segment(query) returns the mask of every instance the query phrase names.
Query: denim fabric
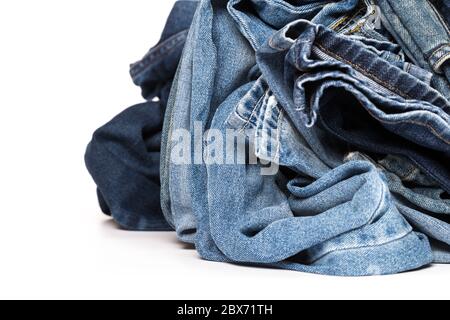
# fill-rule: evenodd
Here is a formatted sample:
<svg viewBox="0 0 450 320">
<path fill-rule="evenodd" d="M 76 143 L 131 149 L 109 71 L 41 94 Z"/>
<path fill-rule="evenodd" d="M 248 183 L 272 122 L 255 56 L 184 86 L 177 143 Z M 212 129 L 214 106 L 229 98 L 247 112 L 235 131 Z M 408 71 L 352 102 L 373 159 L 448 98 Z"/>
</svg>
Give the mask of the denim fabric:
<svg viewBox="0 0 450 320">
<path fill-rule="evenodd" d="M 450 167 L 450 109 L 445 48 L 448 37 L 446 22 L 447 2 L 427 0 L 423 12 L 418 12 L 418 2 L 408 0 L 416 27 L 406 15 L 406 5 L 388 0 L 203 0 L 177 2 L 159 45 L 131 68 L 134 82 L 141 87 L 146 103 L 130 108 L 96 133 L 87 153 L 87 163 L 99 187 L 101 207 L 127 228 L 142 230 L 175 230 L 180 240 L 194 245 L 202 258 L 213 261 L 271 267 L 321 274 L 352 276 L 391 274 L 420 268 L 433 262 L 450 263 Z M 413 35 L 418 26 L 427 27 L 433 41 L 426 42 L 423 30 Z"/>
<path fill-rule="evenodd" d="M 323 143 L 329 135 L 322 131 L 305 129 L 309 139 L 304 150 L 310 150 L 310 143 L 318 152 L 309 153 L 324 156 L 325 162 L 319 157 L 311 158 L 311 165 L 297 161 L 295 157 L 306 158 L 305 154 L 289 148 L 284 158 L 294 169 L 296 163 L 309 173 L 310 185 L 301 185 L 304 179 L 294 180 L 280 188 L 276 183 L 278 176 L 260 176 L 260 166 L 203 164 L 200 158 L 192 164 L 173 164 L 167 152 L 162 172 L 168 178 L 170 213 L 181 240 L 194 243 L 201 256 L 208 260 L 260 264 L 298 270 L 339 275 L 361 275 L 389 273 L 413 269 L 427 264 L 433 259 L 427 239 L 415 233 L 394 207 L 387 187 L 375 167 L 366 162 L 356 162 L 331 171 L 330 167 L 342 165 L 345 148 L 334 140 Z M 192 134 L 191 155 L 195 159 L 197 148 L 204 147 L 203 142 L 194 141 L 196 131 L 210 129 L 225 132 L 233 121 L 230 115 L 236 106 L 247 105 L 246 99 L 264 81 L 249 82 L 254 75 L 255 50 L 263 44 L 261 35 L 272 35 L 276 30 L 272 26 L 283 25 L 302 16 L 314 17 L 319 6 L 296 6 L 278 1 L 202 1 L 196 15 L 169 104 L 173 104 L 172 114 L 165 119 L 168 140 L 172 150 L 180 141 L 175 135 L 181 128 Z M 327 208 L 314 205 L 322 199 L 333 200 Z M 336 218 L 345 212 L 352 216 L 347 221 Z M 331 145 L 336 146 L 336 156 L 330 156 L 328 150 Z M 259 151 L 261 159 L 267 152 L 262 146 Z M 290 189 L 293 196 L 288 198 L 283 191 Z M 373 206 L 361 206 L 372 200 Z M 255 115 L 261 109 L 255 110 L 249 115 Z M 298 209 L 296 213 L 291 209 L 291 205 Z M 314 217 L 300 217 L 309 213 Z M 266 16 L 265 12 L 278 12 Z M 317 234 L 307 230 L 320 230 Z M 360 198 L 354 196 L 357 190 Z"/>
<path fill-rule="evenodd" d="M 346 158 L 349 160 L 366 160 L 371 162 L 378 167 L 385 177 L 390 190 L 395 200 L 398 209 L 414 228 L 416 230 L 423 233 L 432 240 L 432 244 L 434 256 L 434 262 L 439 263 L 450 263 L 450 218 L 450 199 L 447 193 L 439 187 L 435 181 L 426 175 L 413 163 L 404 157 L 394 156 L 390 155 L 376 162 L 366 155 L 358 153 L 352 153 Z"/>
<path fill-rule="evenodd" d="M 398 204 L 397 206 L 400 211 L 414 228 L 428 236 L 433 242 L 434 262 L 439 263 L 450 263 L 450 200 L 447 193 L 443 190 L 433 181 L 426 176 L 412 163 L 408 163 L 405 159 L 390 156 L 379 162 L 384 167 L 390 189 L 394 196 Z"/>
<path fill-rule="evenodd" d="M 432 82 L 433 86 L 448 98 L 450 97 L 450 30 L 432 3 L 428 0 L 376 0 L 383 13 L 383 23 L 403 49 L 408 56 L 414 63 L 423 68 L 433 71 L 435 75 Z"/>
<path fill-rule="evenodd" d="M 148 102 L 129 108 L 95 132 L 92 141 L 88 146 L 85 158 L 87 166 L 98 187 L 98 196 L 102 211 L 106 214 L 111 215 L 118 224 L 127 229 L 134 230 L 172 230 L 162 215 L 160 205 L 160 179 L 159 175 L 161 136 L 164 114 L 174 74 L 183 49 L 187 34 L 197 3 L 193 1 L 177 1 L 171 13 L 159 43 L 147 53 L 143 59 L 131 66 L 131 75 L 135 84 L 141 87 L 143 96 Z"/>
<path fill-rule="evenodd" d="M 450 172 L 447 164 L 450 158 L 450 139 L 449 115 L 443 110 L 449 110 L 450 104 L 446 99 L 426 83 L 375 55 L 359 42 L 340 35 L 319 25 L 315 25 L 305 21 L 299 21 L 286 27 L 270 39 L 267 46 L 261 49 L 258 54 L 261 67 L 273 90 L 277 86 L 286 91 L 277 97 L 280 102 L 286 101 L 287 111 L 292 119 L 299 120 L 298 128 L 314 126 L 317 121 L 328 131 L 350 144 L 371 152 L 386 154 L 397 154 L 407 156 L 441 184 L 446 191 L 450 191 Z M 285 73 L 284 65 L 285 57 L 291 65 Z M 290 83 L 295 82 L 295 87 L 292 92 Z"/>
<path fill-rule="evenodd" d="M 448 28 L 449 26 L 450 28 L 450 0 L 434 0 L 433 3 L 435 6 L 439 11 L 442 17 L 446 23 Z"/>
<path fill-rule="evenodd" d="M 238 129 L 244 134 L 247 130 L 263 137 L 260 131 L 273 132 L 272 139 L 276 139 L 274 159 L 279 159 L 280 164 L 289 166 L 300 177 L 286 180 L 283 174 L 266 176 L 260 174 L 261 165 L 219 165 L 213 164 L 208 166 L 209 229 L 215 244 L 228 259 L 234 262 L 261 264 L 301 271 L 348 276 L 382 274 L 411 270 L 430 263 L 432 257 L 428 241 L 423 235 L 414 233 L 395 207 L 386 184 L 374 166 L 367 162 L 350 162 L 331 171 L 306 148 L 303 140 L 270 95 L 270 91 L 264 91 L 263 81 L 259 80 L 246 92 L 247 86 L 238 90 L 217 110 L 211 127 L 225 134 L 227 129 Z M 237 143 L 244 143 L 256 152 L 265 143 L 251 143 L 251 139 L 247 140 L 237 139 Z M 304 183 L 313 175 L 322 177 L 310 183 Z M 261 158 L 267 149 L 262 147 Z M 231 195 L 229 190 L 240 190 Z"/>
<path fill-rule="evenodd" d="M 194 53 L 193 76 L 190 91 L 190 115 L 182 115 L 189 123 L 189 131 L 193 134 L 197 131 L 208 129 L 212 118 L 219 105 L 230 96 L 231 100 L 236 94 L 229 95 L 236 89 L 238 93 L 249 81 L 248 77 L 252 72 L 256 63 L 255 56 L 255 48 L 258 44 L 256 40 L 259 33 L 271 31 L 263 26 L 257 27 L 253 33 L 245 27 L 245 22 L 237 17 L 234 6 L 239 5 L 240 1 L 202 1 L 197 13 L 198 19 L 190 32 L 198 34 L 186 45 L 195 47 L 197 54 L 197 67 Z M 194 165 L 187 165 L 177 168 L 180 172 L 170 169 L 172 180 L 177 183 L 169 183 L 171 187 L 170 197 L 172 201 L 180 201 L 180 194 L 186 194 L 190 192 L 190 196 L 184 196 L 185 202 L 177 208 L 172 205 L 172 213 L 188 216 L 185 220 L 197 222 L 197 229 L 189 229 L 194 233 L 190 240 L 194 239 L 196 247 L 202 257 L 206 259 L 218 261 L 231 261 L 217 247 L 209 231 L 209 199 L 204 196 L 208 193 L 207 170 L 201 159 L 194 159 Z M 281 26 L 292 19 L 298 19 L 304 14 L 311 16 L 312 12 L 317 12 L 320 6 L 310 1 L 304 4 L 294 4 L 279 0 L 268 1 L 244 1 L 240 8 L 244 8 L 244 12 L 249 13 L 256 11 L 258 15 L 269 19 L 267 25 L 277 25 Z M 185 90 L 189 92 L 189 83 L 181 83 Z M 200 148 L 198 143 L 192 147 L 192 153 Z M 180 177 L 188 177 L 183 182 L 179 184 Z M 180 100 L 182 105 L 186 105 L 186 101 Z M 192 215 L 188 210 L 192 206 Z M 255 18 L 247 21 L 255 22 Z M 201 123 L 199 127 L 194 124 Z M 251 9 L 246 7 L 252 5 Z"/>
<path fill-rule="evenodd" d="M 254 54 L 246 41 L 240 35 L 226 9 L 227 1 L 202 1 L 199 6 L 189 37 L 179 70 L 177 83 L 173 90 L 171 102 L 172 107 L 171 114 L 167 116 L 165 129 L 169 154 L 179 139 L 173 133 L 183 130 L 193 135 L 197 132 L 201 133 L 206 130 L 217 106 L 237 87 L 246 81 L 248 73 L 255 63 Z M 197 226 L 204 210 L 208 207 L 206 196 L 206 169 L 203 163 L 203 159 L 198 159 L 194 154 L 196 150 L 202 149 L 202 141 L 196 141 L 192 136 L 192 164 L 178 164 L 171 161 L 171 155 L 166 153 L 161 175 L 169 189 L 163 190 L 163 202 L 167 203 L 169 219 L 173 221 L 180 239 L 186 242 L 196 242 L 198 251 L 202 251 L 202 244 L 207 242 L 197 239 Z M 238 54 L 242 59 L 235 61 Z M 198 154 L 202 155 L 201 150 Z"/>
</svg>

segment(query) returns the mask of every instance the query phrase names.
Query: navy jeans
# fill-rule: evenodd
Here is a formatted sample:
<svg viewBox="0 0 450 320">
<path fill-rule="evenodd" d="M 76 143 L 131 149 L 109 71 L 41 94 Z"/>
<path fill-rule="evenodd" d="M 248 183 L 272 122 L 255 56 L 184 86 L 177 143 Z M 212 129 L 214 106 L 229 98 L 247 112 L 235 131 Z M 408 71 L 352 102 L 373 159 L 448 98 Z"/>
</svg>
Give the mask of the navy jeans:
<svg viewBox="0 0 450 320">
<path fill-rule="evenodd" d="M 131 75 L 135 84 L 141 87 L 143 96 L 148 102 L 129 108 L 95 132 L 92 140 L 87 149 L 85 158 L 87 166 L 98 187 L 98 196 L 101 208 L 104 213 L 112 216 L 119 225 L 126 229 L 159 231 L 172 230 L 162 214 L 160 206 L 160 162 L 161 134 L 166 106 L 172 83 L 184 46 L 189 28 L 197 5 L 197 1 L 177 1 L 169 17 L 159 43 L 147 53 L 143 59 L 131 66 Z"/>
</svg>

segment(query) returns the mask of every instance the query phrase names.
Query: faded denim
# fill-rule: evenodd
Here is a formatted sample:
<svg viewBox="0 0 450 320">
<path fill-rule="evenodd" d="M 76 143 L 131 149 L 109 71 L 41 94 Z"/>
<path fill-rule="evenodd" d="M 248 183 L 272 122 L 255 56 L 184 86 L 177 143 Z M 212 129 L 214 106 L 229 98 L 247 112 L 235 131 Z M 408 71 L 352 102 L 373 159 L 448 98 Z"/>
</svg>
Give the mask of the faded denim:
<svg viewBox="0 0 450 320">
<path fill-rule="evenodd" d="M 277 182 L 282 176 L 260 176 L 259 165 L 206 165 L 202 163 L 181 165 L 170 162 L 170 152 L 166 152 L 161 179 L 168 179 L 168 190 L 162 192 L 168 206 L 168 212 L 181 240 L 194 243 L 203 259 L 235 263 L 258 264 L 311 272 L 339 275 L 364 275 L 392 273 L 414 269 L 430 263 L 433 259 L 428 241 L 423 235 L 415 233 L 394 206 L 386 184 L 375 167 L 368 162 L 344 163 L 345 146 L 325 131 L 301 125 L 301 130 L 291 124 L 292 131 L 282 137 L 289 140 L 297 136 L 312 157 L 309 162 L 295 161 L 295 157 L 306 158 L 305 153 L 294 151 L 297 145 L 286 144 L 287 153 L 281 159 L 291 165 L 288 170 L 298 169 L 299 178 L 285 180 L 284 187 Z M 264 45 L 264 37 L 273 35 L 277 31 L 273 26 L 283 27 L 287 23 L 303 17 L 312 19 L 320 13 L 324 3 L 318 5 L 311 3 L 295 6 L 282 1 L 256 1 L 201 1 L 192 26 L 170 99 L 171 112 L 167 114 L 164 131 L 170 147 L 177 143 L 173 135 L 177 129 L 185 129 L 193 135 L 195 130 L 213 129 L 227 131 L 235 120 L 230 116 L 238 106 L 247 105 L 246 97 L 264 83 L 264 78 L 258 79 L 255 51 Z M 355 0 L 337 3 L 325 3 L 329 11 L 322 11 L 323 19 L 329 18 L 330 23 L 339 18 L 339 5 L 355 4 Z M 268 152 L 262 147 L 255 150 L 262 159 Z M 323 207 L 317 207 L 318 199 L 331 200 Z M 337 219 L 344 212 L 349 212 L 349 219 Z M 193 143 L 191 149 L 202 147 Z M 330 145 L 337 149 L 330 153 Z M 262 109 L 254 109 L 253 115 Z M 237 53 L 242 59 L 236 60 Z M 200 122 L 203 127 L 195 127 Z M 312 233 L 307 230 L 319 230 Z"/>
<path fill-rule="evenodd" d="M 450 169 L 448 165 L 450 158 L 450 117 L 444 110 L 450 110 L 450 104 L 442 95 L 420 79 L 379 57 L 366 48 L 365 44 L 337 34 L 331 30 L 307 21 L 297 21 L 270 38 L 267 45 L 259 50 L 258 57 L 263 73 L 275 94 L 277 89 L 284 90 L 277 97 L 280 102 L 285 102 L 291 118 L 299 121 L 298 128 L 315 126 L 317 122 L 329 132 L 344 141 L 364 150 L 377 153 L 405 155 L 441 184 L 442 188 L 448 192 L 450 188 Z M 285 58 L 291 66 L 284 68 Z M 296 83 L 293 90 L 291 83 Z"/>
<path fill-rule="evenodd" d="M 177 2 L 172 18 L 174 31 L 165 32 L 160 47 L 176 47 L 173 51 L 152 49 L 146 58 L 132 66 L 132 76 L 149 102 L 129 109 L 95 134 L 89 150 L 100 151 L 87 163 L 98 182 L 102 207 L 123 225 L 134 223 L 138 230 L 174 230 L 181 241 L 193 244 L 201 257 L 206 260 L 342 276 L 360 276 L 389 274 L 418 269 L 431 263 L 450 263 L 450 167 L 450 108 L 446 67 L 445 40 L 448 34 L 440 34 L 437 28 L 446 28 L 447 2 L 429 0 L 423 13 L 415 12 L 418 7 L 412 0 L 414 19 L 420 16 L 435 36 L 431 44 L 410 34 L 416 26 L 396 24 L 403 19 L 407 20 L 405 6 L 389 0 L 203 0 Z M 208 148 L 220 137 L 231 133 L 234 140 L 215 149 Z M 222 164 L 216 157 L 221 150 L 236 163 Z M 107 162 L 115 160 L 125 163 L 117 170 Z M 177 154 L 184 142 L 183 159 Z M 435 43 L 442 43 L 444 49 L 434 48 Z M 390 13 L 394 18 L 387 23 Z"/>
<path fill-rule="evenodd" d="M 407 159 L 402 157 L 390 155 L 376 162 L 366 155 L 359 153 L 352 153 L 348 155 L 347 160 L 364 160 L 372 162 L 384 175 L 390 190 L 396 202 L 397 208 L 415 229 L 429 237 L 432 242 L 435 263 L 450 263 L 450 221 L 449 217 L 450 213 L 450 199 L 447 193 L 439 187 L 435 181 L 425 174 L 413 163 Z"/>
<path fill-rule="evenodd" d="M 210 229 L 214 242 L 227 258 L 237 262 L 265 264 L 293 270 L 336 275 L 367 275 L 391 273 L 414 269 L 430 263 L 432 257 L 428 242 L 423 235 L 414 233 L 396 208 L 387 186 L 375 167 L 368 162 L 357 161 L 345 164 L 333 170 L 328 169 L 325 164 L 315 157 L 302 138 L 265 87 L 262 80 L 258 80 L 248 92 L 237 92 L 245 95 L 239 100 L 233 96 L 221 106 L 213 121 L 212 127 L 224 131 L 230 128 L 242 130 L 254 129 L 258 136 L 261 130 L 274 133 L 273 160 L 277 159 L 281 165 L 289 167 L 298 178 L 288 179 L 282 174 L 275 176 L 261 176 L 259 165 L 212 165 L 208 167 L 208 179 L 210 206 L 209 215 Z M 261 158 L 267 158 L 267 150 L 262 147 L 264 143 L 260 141 L 252 145 L 248 140 L 249 148 L 254 148 Z M 240 192 L 231 197 L 224 185 Z M 317 181 L 313 176 L 321 176 Z M 256 137 L 253 141 L 261 140 Z"/>
<path fill-rule="evenodd" d="M 377 3 L 381 9 L 383 23 L 403 49 L 410 59 L 417 65 L 434 73 L 432 85 L 449 99 L 450 96 L 450 29 L 441 16 L 434 5 L 428 0 L 377 0 Z"/>
</svg>

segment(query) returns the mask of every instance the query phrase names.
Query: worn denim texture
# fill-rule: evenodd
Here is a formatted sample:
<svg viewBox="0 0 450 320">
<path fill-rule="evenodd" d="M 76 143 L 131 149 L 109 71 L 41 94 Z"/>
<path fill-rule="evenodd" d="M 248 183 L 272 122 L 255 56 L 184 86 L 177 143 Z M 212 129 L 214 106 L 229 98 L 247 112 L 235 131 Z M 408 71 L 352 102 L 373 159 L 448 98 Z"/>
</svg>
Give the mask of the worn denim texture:
<svg viewBox="0 0 450 320">
<path fill-rule="evenodd" d="M 146 230 L 163 231 L 172 229 L 162 215 L 160 204 L 160 160 L 161 134 L 165 110 L 172 82 L 184 45 L 192 18 L 196 8 L 196 1 L 177 1 L 171 13 L 159 43 L 147 53 L 142 60 L 132 65 L 130 73 L 135 84 L 141 87 L 143 96 L 148 102 L 129 108 L 95 132 L 92 141 L 88 146 L 85 158 L 87 166 L 98 187 L 98 197 L 103 212 L 113 217 L 115 221 L 124 228 L 132 230 Z"/>
<path fill-rule="evenodd" d="M 297 178 L 287 179 L 282 172 L 275 176 L 261 176 L 259 165 L 212 165 L 208 167 L 208 194 L 210 201 L 210 231 L 216 245 L 232 261 L 270 264 L 274 266 L 295 270 L 336 275 L 367 275 L 393 273 L 417 268 L 431 262 L 432 258 L 428 242 L 422 234 L 416 234 L 397 210 L 385 182 L 373 165 L 368 162 L 357 161 L 344 164 L 333 170 L 328 169 L 312 152 L 278 105 L 264 90 L 264 85 L 258 81 L 240 101 L 228 100 L 216 114 L 212 126 L 224 131 L 229 128 L 260 132 L 258 128 L 274 133 L 276 155 L 272 158 L 293 171 Z M 239 190 L 239 194 L 232 196 L 222 185 L 227 185 L 233 190 Z M 265 143 L 261 142 L 249 147 L 257 150 Z M 227 207 L 221 206 L 226 201 Z"/>
<path fill-rule="evenodd" d="M 376 0 L 382 12 L 383 23 L 397 41 L 403 48 L 408 57 L 417 65 L 433 72 L 434 76 L 432 82 L 433 86 L 448 98 L 450 97 L 450 30 L 448 26 L 433 4 L 428 0 Z"/>
<path fill-rule="evenodd" d="M 354 152 L 347 155 L 347 161 L 365 160 L 375 164 L 385 177 L 390 190 L 395 200 L 398 209 L 417 231 L 418 230 L 428 236 L 432 242 L 432 246 L 434 255 L 434 262 L 439 263 L 450 263 L 450 237 L 449 228 L 450 200 L 447 194 L 439 186 L 435 181 L 425 174 L 411 161 L 403 157 L 390 155 L 377 161 L 364 154 Z"/>
<path fill-rule="evenodd" d="M 345 142 L 371 152 L 404 155 L 408 157 L 440 183 L 447 193 L 450 189 L 450 170 L 448 166 L 450 154 L 450 133 L 449 116 L 445 111 L 450 109 L 450 104 L 442 95 L 420 79 L 406 72 L 374 54 L 362 43 L 336 33 L 324 27 L 305 21 L 298 21 L 288 26 L 273 36 L 258 54 L 262 70 L 273 90 L 279 87 L 284 91 L 278 101 L 286 101 L 289 114 L 300 122 L 297 126 L 301 128 L 314 126 L 317 121 L 327 130 Z M 290 68 L 284 68 L 285 59 L 290 64 Z"/>
<path fill-rule="evenodd" d="M 95 134 L 87 155 L 87 163 L 98 185 L 102 208 L 126 228 L 142 230 L 175 230 L 180 241 L 193 244 L 201 257 L 207 260 L 341 276 L 360 276 L 390 274 L 418 269 L 431 263 L 450 263 L 450 101 L 446 49 L 448 42 L 448 1 L 433 1 L 349 0 L 202 0 L 177 2 L 159 47 L 174 46 L 173 56 L 165 50 L 159 63 L 150 63 L 158 54 L 156 49 L 132 67 L 132 75 L 148 102 L 129 109 Z M 233 140 L 212 149 L 208 148 L 231 132 Z M 235 161 L 224 163 L 217 159 L 218 152 Z M 174 151 L 184 145 L 182 160 Z M 114 160 L 124 164 L 116 167 L 108 163 Z M 148 132 L 143 139 L 137 132 Z"/>
</svg>

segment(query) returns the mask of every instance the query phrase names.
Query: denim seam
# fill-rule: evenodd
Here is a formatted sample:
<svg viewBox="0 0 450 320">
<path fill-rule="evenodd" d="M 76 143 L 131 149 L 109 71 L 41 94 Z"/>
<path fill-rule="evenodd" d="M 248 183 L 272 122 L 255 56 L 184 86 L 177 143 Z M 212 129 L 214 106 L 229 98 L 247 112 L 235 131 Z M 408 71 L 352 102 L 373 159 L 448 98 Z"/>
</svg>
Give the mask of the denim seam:
<svg viewBox="0 0 450 320">
<path fill-rule="evenodd" d="M 411 50 L 410 46 L 409 46 L 400 39 L 404 38 L 399 34 L 398 29 L 397 29 L 388 21 L 385 19 L 386 23 L 389 23 L 391 27 L 391 30 L 389 30 L 394 36 L 398 43 L 402 42 L 401 43 L 401 45 L 407 53 L 410 58 L 415 62 L 420 65 Z M 421 48 L 416 42 L 414 38 L 411 34 L 408 28 L 405 26 L 403 21 L 402 21 L 397 13 L 389 1 L 384 2 L 389 8 L 395 16 L 395 18 L 398 20 L 395 22 L 399 23 L 403 31 L 404 31 L 414 44 L 421 52 L 423 54 Z"/>
<path fill-rule="evenodd" d="M 439 70 L 445 62 L 449 59 L 450 59 L 450 53 L 447 53 L 447 54 L 440 58 L 433 66 L 437 73 L 438 71 L 440 72 Z M 449 44 L 445 45 L 448 46 L 449 46 Z"/>
<path fill-rule="evenodd" d="M 435 55 L 437 52 L 442 50 L 446 47 L 449 47 L 450 45 L 450 43 L 446 43 L 442 44 L 433 50 L 433 53 L 429 55 L 431 56 Z"/>
<path fill-rule="evenodd" d="M 303 5 L 303 7 L 296 7 L 285 1 L 280 2 L 277 0 L 273 0 L 275 1 L 271 3 L 272 6 L 287 9 L 292 13 L 301 14 L 299 13 L 304 13 L 315 9 L 321 7 L 323 7 L 328 4 L 329 1 L 323 1 L 319 3 L 314 3 Z"/>
<path fill-rule="evenodd" d="M 424 54 L 423 50 L 421 46 L 417 44 L 415 39 L 411 34 L 410 30 L 405 26 L 403 22 L 400 18 L 398 18 L 400 23 L 401 23 L 402 29 L 407 33 L 410 38 L 414 43 L 419 50 Z M 427 0 L 427 2 L 430 6 L 432 9 L 433 13 L 434 13 L 441 24 L 447 32 L 447 36 L 449 36 L 450 34 L 449 29 L 448 29 L 446 24 L 444 23 L 443 22 L 440 16 L 436 11 L 436 8 L 431 4 L 429 0 Z M 436 68 L 436 64 L 431 64 L 430 60 L 426 59 L 428 63 L 436 73 L 440 73 L 440 71 Z M 393 12 L 399 17 L 399 16 L 396 11 L 388 1 L 387 5 L 391 8 L 392 12 Z M 442 48 L 449 45 L 448 43 L 443 45 L 440 47 Z M 440 49 L 436 49 L 435 52 L 438 50 Z M 435 54 L 434 52 L 431 56 Z"/>
<path fill-rule="evenodd" d="M 447 32 L 447 33 L 450 37 L 450 31 L 446 23 L 442 18 L 441 15 L 433 4 L 428 0 L 427 1 L 435 14 L 438 19 L 444 28 Z"/>
<path fill-rule="evenodd" d="M 348 14 L 341 19 L 341 20 L 343 19 L 345 20 L 341 22 L 336 26 L 335 26 L 336 28 L 341 26 L 343 23 L 344 25 L 341 30 L 341 31 L 345 31 L 345 28 L 349 27 L 354 18 L 358 16 L 360 12 L 361 12 L 365 9 L 361 8 L 357 8 L 357 10 L 356 12 L 352 14 Z M 335 30 L 334 28 L 333 30 Z"/>
<path fill-rule="evenodd" d="M 239 131 L 241 133 L 246 129 L 250 123 L 252 118 L 255 116 L 259 105 L 264 98 L 265 96 L 265 91 L 264 93 L 259 99 L 253 108 L 252 112 L 248 118 L 249 119 L 245 119 L 236 112 L 236 114 L 238 114 L 242 120 L 246 121 L 246 122 Z"/>
<path fill-rule="evenodd" d="M 275 156 L 277 161 L 278 162 L 279 162 L 278 159 L 280 159 L 281 149 L 281 139 L 282 123 L 284 119 L 284 112 L 281 108 L 279 111 L 279 114 L 277 122 L 277 148 Z"/>
<path fill-rule="evenodd" d="M 138 76 L 146 70 L 151 64 L 159 62 L 164 59 L 160 58 L 169 53 L 173 52 L 173 50 L 177 48 L 181 43 L 185 42 L 188 30 L 183 30 L 170 38 L 166 40 L 162 43 L 154 48 L 150 50 L 149 54 L 145 57 L 139 62 L 138 62 L 132 67 L 131 72 L 132 76 L 134 77 Z"/>
<path fill-rule="evenodd" d="M 336 31 L 336 29 L 344 23 L 349 17 L 349 15 L 346 15 L 336 20 L 330 24 L 328 28 L 329 28 Z"/>
<path fill-rule="evenodd" d="M 387 120 L 381 119 L 372 113 L 372 111 L 367 109 L 363 107 L 372 117 L 383 123 L 389 123 L 387 124 L 395 123 L 393 124 L 404 123 L 408 123 L 415 124 L 420 126 L 425 127 L 431 130 L 434 136 L 445 143 L 450 145 L 450 140 L 447 140 L 432 127 L 430 125 L 422 123 L 417 121 L 409 120 Z"/>
<path fill-rule="evenodd" d="M 353 62 L 349 61 L 341 56 L 325 48 L 317 42 L 316 44 L 319 48 L 338 60 L 342 60 L 347 63 L 349 64 L 364 75 L 368 76 L 368 77 L 389 89 L 390 90 L 398 94 L 403 97 L 405 97 L 411 100 L 415 100 L 411 97 L 406 93 L 400 91 L 396 88 L 385 82 L 372 73 L 367 71 L 356 65 Z M 398 67 L 392 66 L 394 67 L 398 69 Z"/>
<path fill-rule="evenodd" d="M 250 31 L 250 29 L 246 21 L 239 16 L 234 10 L 236 9 L 232 8 L 232 2 L 229 2 L 228 6 L 228 10 L 234 19 L 239 23 L 244 30 L 243 30 L 245 34 L 244 36 L 247 36 L 250 43 L 255 51 L 258 49 L 257 42 L 254 38 Z"/>
<path fill-rule="evenodd" d="M 352 34 L 358 31 L 358 27 L 360 29 L 365 25 L 366 21 L 365 20 L 363 24 L 356 22 L 352 27 L 352 22 L 360 13 L 364 11 L 364 10 L 365 9 L 361 8 L 353 14 L 349 20 L 347 25 L 345 27 L 349 28 L 348 32 L 351 34 Z"/>
<path fill-rule="evenodd" d="M 340 252 L 349 251 L 359 250 L 362 249 L 375 248 L 391 244 L 404 239 L 415 232 L 412 230 L 400 237 L 381 244 L 364 246 L 358 247 L 353 247 L 342 249 L 337 249 L 329 252 L 318 258 L 309 263 L 312 264 L 316 263 L 324 258 L 329 255 Z"/>
<path fill-rule="evenodd" d="M 254 38 L 248 26 L 247 22 L 238 15 L 235 11 L 239 11 L 232 7 L 237 3 L 234 1 L 228 3 L 228 12 L 240 23 L 246 34 L 246 35 L 250 40 L 252 46 L 256 51 L 258 48 L 257 42 Z M 297 7 L 293 6 L 288 3 L 282 2 L 280 3 L 275 1 L 272 5 L 279 8 L 286 9 L 292 13 L 296 13 L 296 14 L 308 12 L 320 7 L 323 7 L 326 3 L 326 2 L 314 4 L 306 5 L 306 8 L 302 8 L 301 10 L 296 10 Z"/>
<path fill-rule="evenodd" d="M 423 223 L 428 224 L 432 227 L 437 229 L 443 233 L 448 233 L 449 229 L 442 226 L 441 223 L 437 222 L 438 219 L 429 219 L 429 220 L 421 216 L 416 216 L 413 218 L 409 217 L 409 215 L 407 214 L 401 214 L 404 215 L 410 220 L 415 220 L 413 221 L 418 223 L 416 224 Z"/>
<path fill-rule="evenodd" d="M 372 221 L 378 211 L 381 207 L 384 199 L 384 196 L 383 198 L 385 192 L 389 192 L 389 190 L 386 190 L 387 186 L 383 184 L 380 197 L 379 202 L 377 205 L 377 207 L 372 213 L 370 217 L 364 225 L 365 226 L 369 225 L 371 220 Z M 386 244 L 385 242 L 384 244 L 369 246 L 358 247 L 332 250 L 326 253 L 320 257 L 313 260 L 311 263 L 312 264 L 325 257 L 326 256 L 335 252 L 359 249 L 373 247 L 381 246 Z M 399 239 L 397 239 L 392 241 L 392 242 L 397 240 Z M 367 180 L 366 178 L 366 182 L 367 184 Z"/>
<path fill-rule="evenodd" d="M 407 73 L 411 73 L 410 72 L 412 68 L 412 64 L 408 63 L 406 63 L 406 70 L 405 70 Z"/>
</svg>

